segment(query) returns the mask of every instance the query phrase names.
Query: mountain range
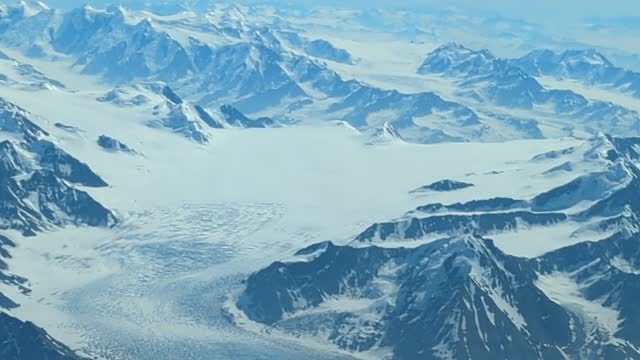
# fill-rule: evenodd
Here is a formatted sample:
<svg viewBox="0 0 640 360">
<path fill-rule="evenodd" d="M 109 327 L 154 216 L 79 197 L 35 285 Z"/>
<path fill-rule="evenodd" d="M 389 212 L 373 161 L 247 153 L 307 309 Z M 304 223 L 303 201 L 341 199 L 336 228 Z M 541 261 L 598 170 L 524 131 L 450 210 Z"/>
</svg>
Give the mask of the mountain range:
<svg viewBox="0 0 640 360">
<path fill-rule="evenodd" d="M 638 293 L 637 267 L 639 212 L 637 196 L 640 172 L 638 166 L 639 139 L 622 139 L 600 136 L 576 148 L 569 148 L 575 166 L 584 168 L 599 164 L 591 173 L 529 199 L 496 198 L 471 200 L 465 203 L 424 205 L 397 220 L 373 225 L 345 245 L 323 242 L 299 251 L 289 260 L 273 264 L 248 278 L 245 289 L 236 302 L 238 322 L 249 321 L 263 324 L 265 330 L 331 344 L 345 350 L 377 357 L 381 354 L 394 359 L 434 359 L 453 358 L 476 359 L 596 359 L 626 359 L 639 357 L 634 300 Z M 536 241 L 535 229 L 559 227 L 570 224 L 576 244 L 528 258 L 505 254 L 490 238 L 513 232 L 513 241 L 533 233 L 530 241 Z M 530 161 L 558 163 L 555 154 L 542 154 Z"/>
<path fill-rule="evenodd" d="M 310 359 L 358 358 L 385 359 L 640 359 L 639 316 L 634 302 L 639 293 L 640 169 L 640 74 L 616 65 L 595 49 L 553 51 L 542 48 L 510 59 L 453 42 L 431 47 L 404 39 L 393 43 L 399 49 L 426 49 L 417 65 L 376 77 L 375 51 L 363 51 L 362 40 L 320 36 L 326 24 L 308 25 L 318 13 L 289 13 L 218 5 L 200 13 L 172 4 L 158 4 L 159 14 L 116 6 L 99 9 L 88 6 L 62 11 L 40 3 L 22 2 L 16 5 L 0 4 L 0 328 L 0 353 L 3 359 L 80 359 L 76 353 L 98 358 L 200 358 L 204 356 L 299 358 L 297 343 L 309 351 Z M 82 349 L 69 349 L 46 331 L 68 343 L 88 342 Z M 405 81 L 415 85 L 415 92 L 396 85 Z M 227 335 L 243 346 L 216 339 Z M 361 14 L 360 22 L 375 22 Z"/>
<path fill-rule="evenodd" d="M 444 97 L 436 92 L 404 93 L 375 87 L 356 80 L 344 80 L 325 60 L 354 65 L 353 56 L 324 40 L 311 40 L 285 26 L 277 24 L 252 24 L 235 8 L 225 9 L 224 15 L 213 12 L 202 15 L 184 12 L 178 16 L 142 15 L 118 6 L 99 11 L 87 6 L 67 12 L 47 9 L 14 10 L 0 37 L 1 42 L 42 58 L 53 57 L 63 54 L 73 59 L 73 68 L 85 74 L 98 76 L 108 83 L 123 84 L 152 80 L 168 83 L 177 94 L 208 110 L 228 104 L 249 115 L 272 118 L 281 122 L 299 122 L 313 114 L 314 119 L 344 119 L 362 131 L 374 131 L 389 121 L 405 139 L 416 142 L 483 141 L 554 137 L 584 132 L 594 134 L 601 131 L 617 135 L 638 135 L 638 112 L 622 105 L 588 98 L 571 90 L 546 89 L 535 77 L 553 74 L 634 94 L 635 73 L 618 68 L 592 50 L 567 52 L 561 56 L 550 56 L 543 51 L 537 51 L 518 59 L 499 59 L 486 50 L 476 51 L 454 43 L 443 45 L 427 55 L 417 72 L 453 81 L 457 89 L 454 95 Z M 602 78 L 613 79 L 611 84 L 604 84 Z M 599 66 L 594 58 L 601 59 Z"/>
</svg>

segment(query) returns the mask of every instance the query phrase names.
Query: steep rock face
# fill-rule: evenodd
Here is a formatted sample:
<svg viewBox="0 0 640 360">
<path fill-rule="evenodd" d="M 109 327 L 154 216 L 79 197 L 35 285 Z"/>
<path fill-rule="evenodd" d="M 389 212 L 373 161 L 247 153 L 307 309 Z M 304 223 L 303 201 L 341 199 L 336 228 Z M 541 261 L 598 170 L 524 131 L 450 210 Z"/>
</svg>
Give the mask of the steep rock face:
<svg viewBox="0 0 640 360">
<path fill-rule="evenodd" d="M 369 144 L 383 144 L 404 142 L 405 141 L 403 137 L 393 125 L 389 122 L 385 122 L 381 127 L 373 129 L 373 130 L 369 136 Z"/>
<path fill-rule="evenodd" d="M 15 229 L 23 232 L 27 235 L 33 235 L 51 225 L 62 226 L 69 224 L 102 227 L 114 225 L 117 221 L 114 215 L 91 197 L 85 192 L 74 189 L 52 172 L 47 170 L 39 170 L 32 173 L 28 179 L 17 180 L 13 178 L 3 178 L 0 184 L 0 199 L 2 199 L 0 229 Z"/>
<path fill-rule="evenodd" d="M 260 118 L 256 119 L 251 119 L 246 116 L 238 110 L 232 106 L 228 105 L 223 105 L 220 110 L 226 122 L 230 125 L 234 127 L 247 128 L 261 128 L 274 127 L 278 125 L 273 119 L 265 117 Z"/>
<path fill-rule="evenodd" d="M 32 171 L 32 164 L 26 155 L 16 149 L 16 148 L 11 141 L 7 140 L 0 142 L 0 176 L 5 177 L 11 177 L 19 174 L 20 173 Z"/>
<path fill-rule="evenodd" d="M 183 100 L 168 86 L 164 86 L 161 91 L 162 95 L 168 99 L 170 101 L 178 105 L 183 103 Z"/>
<path fill-rule="evenodd" d="M 75 189 L 75 185 L 90 187 L 106 187 L 107 183 L 88 166 L 56 145 L 51 136 L 29 119 L 30 114 L 25 110 L 3 100 L 5 112 L 0 118 L 5 127 L 0 127 L 0 133 L 10 139 L 0 142 L 0 218 L 0 229 L 11 229 L 20 231 L 27 235 L 33 235 L 51 226 L 80 225 L 107 227 L 116 224 L 117 220 L 114 214 L 96 201 L 88 193 Z"/>
<path fill-rule="evenodd" d="M 61 178 L 81 185 L 95 187 L 103 187 L 108 185 L 85 164 L 61 149 L 48 139 L 49 134 L 28 118 L 32 116 L 25 110 L 0 98 L 0 132 L 20 142 L 17 147 L 7 139 L 0 144 L 0 169 L 5 176 L 13 176 L 20 172 L 27 172 L 35 166 L 33 162 L 39 167 L 50 170 Z"/>
<path fill-rule="evenodd" d="M 200 113 L 192 107 L 186 104 L 182 104 L 176 105 L 163 103 L 155 106 L 153 110 L 153 114 L 156 118 L 147 122 L 148 126 L 156 128 L 167 128 L 186 137 L 198 143 L 204 144 L 210 142 L 210 137 L 201 123 Z"/>
<path fill-rule="evenodd" d="M 81 360 L 82 358 L 77 355 L 70 349 L 64 345 L 53 339 L 42 329 L 29 322 L 24 322 L 14 318 L 5 313 L 0 312 L 0 358 L 8 360 Z"/>
<path fill-rule="evenodd" d="M 1 293 L 0 294 L 0 308 L 6 309 L 10 309 L 17 308 L 18 306 L 18 304 L 17 304 L 7 297 Z"/>
<path fill-rule="evenodd" d="M 299 251 L 298 255 L 313 253 L 319 253 L 319 262 L 275 263 L 263 271 L 255 274 L 249 278 L 246 292 L 240 300 L 239 305 L 251 319 L 264 323 L 273 324 L 282 319 L 288 314 L 310 307 L 317 306 L 324 301 L 324 298 L 340 294 L 343 291 L 349 291 L 347 284 L 363 283 L 372 279 L 376 273 L 378 268 L 391 258 L 391 252 L 378 248 L 367 249 L 362 257 L 356 255 L 358 250 L 350 248 L 339 248 L 329 242 Z M 323 270 L 324 266 L 323 259 L 329 260 L 335 256 L 339 258 L 334 264 L 335 268 Z M 342 285 L 343 278 L 352 274 L 351 279 L 346 280 L 346 284 Z M 268 290 L 270 286 L 274 291 Z M 259 297 L 263 300 L 256 301 Z"/>
<path fill-rule="evenodd" d="M 8 101 L 0 97 L 0 131 L 14 135 L 22 139 L 33 140 L 49 134 L 29 119 L 30 115 L 27 111 Z"/>
<path fill-rule="evenodd" d="M 200 119 L 211 128 L 217 129 L 221 129 L 225 127 L 224 126 L 220 121 L 216 119 L 206 110 L 200 106 L 198 105 L 194 105 L 194 109 Z"/>
<path fill-rule="evenodd" d="M 400 288 L 395 311 L 389 316 L 391 320 L 389 330 L 381 345 L 394 344 L 394 359 L 437 358 L 446 352 L 455 358 L 478 359 L 510 359 L 515 357 L 523 359 L 564 359 L 563 353 L 559 348 L 568 346 L 571 341 L 570 325 L 573 320 L 572 315 L 550 300 L 534 285 L 535 273 L 521 265 L 519 260 L 504 255 L 489 242 L 478 242 L 467 239 L 465 244 L 447 244 L 446 249 L 440 249 L 421 255 L 419 269 L 411 274 L 405 288 Z"/>
<path fill-rule="evenodd" d="M 44 140 L 40 140 L 29 144 L 29 150 L 38 156 L 38 162 L 41 167 L 51 171 L 60 178 L 80 185 L 92 187 L 106 187 L 107 183 L 91 170 L 87 164 L 83 163 L 55 145 L 51 142 Z"/>
<path fill-rule="evenodd" d="M 577 359 L 592 359 L 599 356 L 614 359 L 638 358 L 638 313 L 634 303 L 639 291 L 637 258 L 640 238 L 618 235 L 597 243 L 583 243 L 555 251 L 536 259 L 523 259 L 505 255 L 489 241 L 470 236 L 438 240 L 415 248 L 344 247 L 326 243 L 313 246 L 300 252 L 289 262 L 275 264 L 251 276 L 237 305 L 249 319 L 296 336 L 320 338 L 342 349 L 358 352 L 387 350 L 396 359 L 436 359 L 449 358 L 482 359 L 564 359 L 568 356 Z"/>
<path fill-rule="evenodd" d="M 6 270 L 8 266 L 7 265 L 2 259 L 7 259 L 12 257 L 7 249 L 7 248 L 11 248 L 15 247 L 15 243 L 10 239 L 4 235 L 0 235 L 0 271 L 2 270 Z M 2 306 L 1 304 L 0 307 Z"/>
<path fill-rule="evenodd" d="M 277 263 L 249 278 L 246 290 L 237 304 L 249 318 L 287 332 L 320 336 L 341 348 L 352 351 L 367 351 L 375 348 L 390 349 L 395 359 L 439 359 L 445 357 L 476 359 L 508 359 L 516 357 L 524 359 L 563 359 L 561 348 L 571 346 L 570 324 L 575 320 L 574 316 L 549 299 L 535 285 L 536 273 L 521 260 L 504 255 L 489 242 L 471 237 L 452 239 L 445 239 L 413 249 L 400 248 L 384 249 L 375 247 L 353 248 L 326 244 L 312 260 L 286 263 Z M 340 300 L 352 305 L 340 308 Z"/>
</svg>

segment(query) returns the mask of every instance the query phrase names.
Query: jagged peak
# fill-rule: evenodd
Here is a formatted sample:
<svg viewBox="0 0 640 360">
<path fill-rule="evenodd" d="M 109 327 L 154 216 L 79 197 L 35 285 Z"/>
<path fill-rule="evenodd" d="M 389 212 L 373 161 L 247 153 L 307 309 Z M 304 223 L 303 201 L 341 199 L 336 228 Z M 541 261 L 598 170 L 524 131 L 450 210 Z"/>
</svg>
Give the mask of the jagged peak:
<svg viewBox="0 0 640 360">
<path fill-rule="evenodd" d="M 428 54 L 425 60 L 417 71 L 420 73 L 441 73 L 448 72 L 452 70 L 458 70 L 463 72 L 470 71 L 477 71 L 487 65 L 492 63 L 496 58 L 491 52 L 485 49 L 477 51 L 468 48 L 456 43 L 447 43 L 437 48 Z"/>
<path fill-rule="evenodd" d="M 390 121 L 386 121 L 382 126 L 374 130 L 374 131 L 370 138 L 370 144 L 394 143 L 398 142 L 402 142 L 406 141 Z"/>
<path fill-rule="evenodd" d="M 480 55 L 485 57 L 488 59 L 492 59 L 496 57 L 487 49 L 473 50 L 458 43 L 454 42 L 449 42 L 438 47 L 428 55 L 448 55 L 454 57 L 459 57 L 475 55 Z"/>
<path fill-rule="evenodd" d="M 217 26 L 221 25 L 224 26 L 237 26 L 239 29 L 246 30 L 248 29 L 247 22 L 247 18 L 244 11 L 240 7 L 236 5 L 222 5 L 218 4 L 211 9 L 206 12 L 205 16 L 211 22 Z"/>
<path fill-rule="evenodd" d="M 590 49 L 578 50 L 567 50 L 559 55 L 562 62 L 566 63 L 575 62 L 585 62 L 591 65 L 596 65 L 609 67 L 613 65 L 606 57 L 595 49 L 589 48 Z"/>
<path fill-rule="evenodd" d="M 76 10 L 72 10 L 72 12 L 77 12 L 86 16 L 90 16 L 95 15 L 100 13 L 104 13 L 105 12 L 92 7 L 89 3 L 85 4 L 81 7 Z"/>
<path fill-rule="evenodd" d="M 88 4 L 86 4 L 81 7 L 75 8 L 63 14 L 67 22 L 72 24 L 73 28 L 78 29 L 88 25 L 98 23 L 102 23 L 105 17 L 111 17 L 116 18 L 115 14 L 104 10 L 97 9 Z"/>
<path fill-rule="evenodd" d="M 269 27 L 263 26 L 253 31 L 252 36 L 252 43 L 258 43 L 262 46 L 269 48 L 281 49 L 282 45 L 279 39 L 275 36 L 273 32 Z"/>
<path fill-rule="evenodd" d="M 129 12 L 128 8 L 127 8 L 122 4 L 121 3 L 116 5 L 115 4 L 109 5 L 106 9 L 107 12 L 116 14 L 127 15 Z"/>
<path fill-rule="evenodd" d="M 560 66 L 564 68 L 581 64 L 588 64 L 589 66 L 604 67 L 616 67 L 607 57 L 595 49 L 591 48 L 585 49 L 569 49 L 559 53 L 549 49 L 537 49 L 530 52 L 517 60 L 522 64 L 529 66 L 531 65 L 545 67 L 555 67 Z"/>
<path fill-rule="evenodd" d="M 0 97 L 0 131 L 3 131 L 16 134 L 30 140 L 34 140 L 41 137 L 50 135 L 48 133 L 29 119 L 32 116 L 29 112 L 14 104 L 5 100 L 4 98 Z"/>
<path fill-rule="evenodd" d="M 105 13 L 109 14 L 111 16 L 121 22 L 126 23 L 130 25 L 135 25 L 139 23 L 142 15 L 139 13 L 131 12 L 125 5 L 120 4 L 118 5 L 110 5 L 105 9 Z"/>
<path fill-rule="evenodd" d="M 82 24 L 91 24 L 96 23 L 103 24 L 111 22 L 122 23 L 126 23 L 129 25 L 136 25 L 139 21 L 140 16 L 136 16 L 123 5 L 110 5 L 103 9 L 98 9 L 86 3 L 84 6 L 72 9 L 64 15 L 71 20 L 76 28 Z"/>
<path fill-rule="evenodd" d="M 239 6 L 234 4 L 235 5 L 231 5 L 224 9 L 224 15 L 226 19 L 233 20 L 241 22 L 246 22 L 247 19 L 245 13 Z"/>
<path fill-rule="evenodd" d="M 149 17 L 144 17 L 142 20 L 138 21 L 135 25 L 135 29 L 138 30 L 146 32 L 155 32 L 156 28 L 154 27 L 153 20 Z"/>
<path fill-rule="evenodd" d="M 8 15 L 16 16 L 21 17 L 30 17 L 38 14 L 43 11 L 50 11 L 49 7 L 45 4 L 39 1 L 19 1 L 12 5 L 0 4 L 0 14 L 4 13 Z"/>
<path fill-rule="evenodd" d="M 0 177 L 7 176 L 12 176 L 22 172 L 30 172 L 33 168 L 27 155 L 23 154 L 22 150 L 20 149 L 19 145 L 9 140 L 0 141 Z"/>
<path fill-rule="evenodd" d="M 525 58 L 532 58 L 549 57 L 556 56 L 556 54 L 553 50 L 545 48 L 541 48 L 537 49 L 534 49 L 522 57 Z"/>
</svg>

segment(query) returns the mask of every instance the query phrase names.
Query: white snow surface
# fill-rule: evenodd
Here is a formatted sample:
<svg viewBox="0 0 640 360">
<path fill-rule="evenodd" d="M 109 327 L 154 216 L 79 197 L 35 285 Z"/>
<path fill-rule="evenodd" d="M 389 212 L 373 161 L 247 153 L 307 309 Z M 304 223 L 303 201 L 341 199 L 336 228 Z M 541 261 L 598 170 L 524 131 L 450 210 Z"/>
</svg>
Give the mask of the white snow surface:
<svg viewBox="0 0 640 360">
<path fill-rule="evenodd" d="M 541 275 L 536 284 L 551 300 L 581 316 L 585 320 L 586 333 L 592 335 L 596 332 L 603 334 L 613 342 L 625 342 L 613 336 L 619 331 L 621 321 L 619 320 L 620 314 L 617 310 L 604 306 L 600 301 L 589 301 L 581 293 L 581 288 L 572 277 L 572 274 L 562 273 L 557 272 L 547 275 Z"/>
<path fill-rule="evenodd" d="M 0 95 L 42 117 L 39 125 L 51 133 L 58 145 L 89 165 L 111 185 L 105 189 L 84 189 L 121 217 L 123 223 L 113 230 L 80 228 L 62 229 L 29 239 L 12 233 L 19 247 L 12 252 L 11 271 L 29 279 L 33 294 L 25 297 L 4 285 L 0 289 L 23 305 L 13 313 L 46 328 L 54 337 L 88 353 L 116 359 L 196 358 L 215 349 L 220 358 L 256 358 L 256 348 L 263 358 L 276 353 L 278 358 L 298 358 L 302 350 L 286 341 L 259 334 L 249 334 L 229 324 L 220 314 L 221 298 L 247 275 L 312 243 L 328 240 L 344 244 L 371 223 L 384 221 L 417 206 L 447 195 L 434 195 L 432 199 L 411 196 L 407 191 L 445 178 L 469 179 L 476 184 L 471 192 L 485 196 L 527 192 L 522 186 L 547 188 L 553 185 L 520 180 L 531 175 L 524 163 L 537 154 L 569 147 L 577 140 L 520 141 L 505 143 L 420 145 L 394 142 L 372 147 L 366 135 L 333 124 L 250 130 L 230 129 L 211 131 L 211 142 L 203 146 L 176 134 L 147 127 L 148 107 L 122 107 L 94 100 L 109 90 L 79 76 L 69 75 L 68 89 L 47 89 L 36 92 L 7 87 L 0 88 Z M 145 155 L 136 157 L 102 151 L 94 142 L 102 134 L 116 138 Z M 72 134 L 52 126 L 56 121 L 83 131 Z M 344 355 L 315 350 L 317 358 L 338 358 Z M 497 169 L 510 169 L 501 175 L 482 175 Z M 457 201 L 458 194 L 450 194 L 449 201 Z"/>
<path fill-rule="evenodd" d="M 50 78 L 60 81 L 67 87 L 0 86 L 0 95 L 33 113 L 38 124 L 52 134 L 52 141 L 88 165 L 111 186 L 101 189 L 84 189 L 101 203 L 117 213 L 122 222 L 116 229 L 65 228 L 27 239 L 16 233 L 9 234 L 19 247 L 11 250 L 10 271 L 28 279 L 33 292 L 28 297 L 1 283 L 0 291 L 22 305 L 11 313 L 45 328 L 57 339 L 87 354 L 108 359 L 343 359 L 351 356 L 319 345 L 314 339 L 300 343 L 257 328 L 250 332 L 232 325 L 221 312 L 225 300 L 247 275 L 310 244 L 328 240 L 344 245 L 372 223 L 388 221 L 418 206 L 438 202 L 445 204 L 497 197 L 528 198 L 572 180 L 580 174 L 561 172 L 548 177 L 540 174 L 565 162 L 566 158 L 529 162 L 533 156 L 582 144 L 582 140 L 570 138 L 483 143 L 419 145 L 389 138 L 386 130 L 380 142 L 344 123 L 306 121 L 307 125 L 264 129 L 206 129 L 210 142 L 201 145 L 165 129 L 148 128 L 152 106 L 121 107 L 95 99 L 114 89 L 68 69 L 71 62 L 61 56 L 56 63 L 26 58 L 17 51 L 1 49 L 19 62 L 30 63 Z M 327 63 L 347 79 L 358 78 L 383 88 L 411 92 L 436 90 L 448 99 L 456 100 L 454 83 L 445 79 L 414 74 L 416 68 L 435 44 L 385 38 L 374 42 L 364 33 L 351 40 L 326 33 L 320 25 L 304 34 L 311 38 L 324 38 L 364 60 L 356 65 Z M 552 227 L 524 229 L 491 237 L 504 252 L 529 258 L 575 242 L 588 240 L 589 234 L 571 237 L 579 225 L 566 222 Z M 606 317 L 605 330 L 612 333 L 616 328 L 615 315 L 593 303 L 585 303 L 567 276 L 554 275 L 539 282 L 556 302 L 577 304 L 586 313 Z M 230 40 L 197 30 L 187 31 L 192 14 L 186 13 L 168 17 L 153 17 L 154 23 L 184 44 L 190 35 L 212 44 Z M 444 179 L 472 182 L 475 186 L 456 192 L 412 195 L 408 191 Z M 145 156 L 136 156 L 102 151 L 95 141 L 101 135 L 112 136 Z M 373 305 L 339 297 L 324 304 L 325 310 L 366 308 Z M 0 70 L 21 83 L 31 84 L 32 80 L 16 72 L 13 62 L 1 62 Z M 243 26 L 242 14 L 221 19 L 218 12 L 208 14 L 212 22 Z M 612 100 L 633 109 L 640 109 L 631 99 L 593 93 L 593 98 Z M 507 303 L 498 304 L 522 327 L 519 314 Z M 386 242 L 381 246 L 416 246 L 435 239 L 412 242 Z M 82 130 L 73 134 L 53 126 L 57 122 Z M 548 81 L 544 84 L 565 89 L 565 85 Z M 376 114 L 384 124 L 390 114 Z M 638 271 L 627 264 L 618 264 L 627 271 Z M 379 358 L 388 354 L 359 354 Z M 441 347 L 442 357 L 447 358 L 448 349 Z"/>
</svg>

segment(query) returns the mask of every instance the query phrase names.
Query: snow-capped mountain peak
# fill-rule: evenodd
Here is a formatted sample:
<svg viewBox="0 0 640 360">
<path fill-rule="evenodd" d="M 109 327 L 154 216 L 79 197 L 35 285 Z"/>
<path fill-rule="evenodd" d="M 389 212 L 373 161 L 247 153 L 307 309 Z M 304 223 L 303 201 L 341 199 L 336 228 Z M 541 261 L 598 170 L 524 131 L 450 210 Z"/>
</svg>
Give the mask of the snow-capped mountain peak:
<svg viewBox="0 0 640 360">
<path fill-rule="evenodd" d="M 487 50 L 475 51 L 456 43 L 448 43 L 437 48 L 427 55 L 425 60 L 418 70 L 419 73 L 467 73 L 476 71 L 483 68 L 496 58 Z"/>
<path fill-rule="evenodd" d="M 613 66 L 613 64 L 603 55 L 595 49 L 591 49 L 581 50 L 567 50 L 559 55 L 563 62 L 572 63 L 574 64 L 579 63 L 585 63 L 594 66 L 605 66 L 603 67 Z"/>
<path fill-rule="evenodd" d="M 513 64 L 523 69 L 533 76 L 548 76 L 558 79 L 567 79 L 579 81 L 590 86 L 594 85 L 631 95 L 637 98 L 640 97 L 640 73 L 624 69 L 615 65 L 601 53 L 594 49 L 569 50 L 559 53 L 548 50 L 540 50 L 534 51 L 518 59 L 513 60 Z"/>
<path fill-rule="evenodd" d="M 568 77 L 585 76 L 595 71 L 602 71 L 615 67 L 606 57 L 594 49 L 576 50 L 567 50 L 561 53 L 557 53 L 546 49 L 534 51 L 517 60 L 515 63 L 524 68 L 530 73 L 537 75 L 570 76 Z"/>
<path fill-rule="evenodd" d="M 405 141 L 402 136 L 394 126 L 389 122 L 385 122 L 380 128 L 374 129 L 370 136 L 369 143 L 372 144 L 379 144 L 390 143 L 403 142 Z"/>
<path fill-rule="evenodd" d="M 36 1 L 20 1 L 12 5 L 7 6 L 2 3 L 0 9 L 0 14 L 5 13 L 10 16 L 16 18 L 23 18 L 30 17 L 36 15 L 42 11 L 50 10 L 48 6 L 42 2 Z"/>
</svg>

